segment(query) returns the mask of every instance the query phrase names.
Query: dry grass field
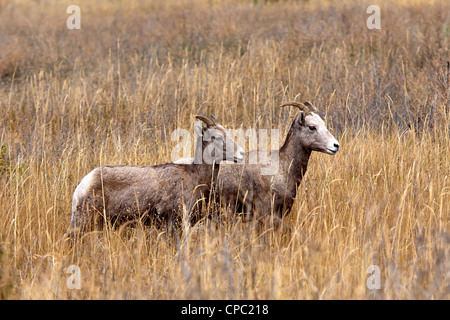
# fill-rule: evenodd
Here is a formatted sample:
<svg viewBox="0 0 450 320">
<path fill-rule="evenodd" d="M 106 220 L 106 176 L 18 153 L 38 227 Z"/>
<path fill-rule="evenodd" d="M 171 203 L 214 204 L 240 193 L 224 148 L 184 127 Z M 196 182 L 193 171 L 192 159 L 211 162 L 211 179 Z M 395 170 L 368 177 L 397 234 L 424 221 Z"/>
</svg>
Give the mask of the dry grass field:
<svg viewBox="0 0 450 320">
<path fill-rule="evenodd" d="M 450 127 L 450 1 L 377 1 L 381 11 L 381 30 L 368 30 L 366 9 L 374 1 L 234 1 L 218 0 L 112 1 L 0 0 L 0 299 L 449 299 Z M 72 194 L 78 182 L 93 168 L 106 164 L 151 165 L 169 162 L 176 141 L 171 141 L 171 134 L 177 127 L 193 131 L 194 116 L 214 114 L 226 128 L 279 128 L 283 140 L 296 111 L 279 107 L 283 102 L 293 100 L 311 100 L 324 112 L 328 128 L 341 144 L 341 150 L 334 156 L 314 152 L 292 210 L 279 227 L 256 228 L 253 223 L 215 219 L 205 220 L 175 235 L 142 225 L 100 229 L 85 236 L 81 244 L 73 247 L 64 237 L 70 222 Z M 73 3 L 81 7 L 81 30 L 66 29 L 67 7 Z M 366 284 L 370 264 L 380 267 L 381 289 L 369 289 Z M 68 289 L 67 282 L 69 265 L 80 266 L 81 289 Z"/>
</svg>

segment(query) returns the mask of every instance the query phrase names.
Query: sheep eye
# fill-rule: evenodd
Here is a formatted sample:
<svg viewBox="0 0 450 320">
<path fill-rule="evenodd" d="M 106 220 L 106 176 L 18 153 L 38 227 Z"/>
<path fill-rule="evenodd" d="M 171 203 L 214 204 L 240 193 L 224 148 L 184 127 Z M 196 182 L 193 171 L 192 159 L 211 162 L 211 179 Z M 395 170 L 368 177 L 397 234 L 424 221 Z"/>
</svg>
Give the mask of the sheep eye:
<svg viewBox="0 0 450 320">
<path fill-rule="evenodd" d="M 316 129 L 316 127 L 314 126 L 309 126 L 309 128 L 311 131 L 315 131 Z"/>
</svg>

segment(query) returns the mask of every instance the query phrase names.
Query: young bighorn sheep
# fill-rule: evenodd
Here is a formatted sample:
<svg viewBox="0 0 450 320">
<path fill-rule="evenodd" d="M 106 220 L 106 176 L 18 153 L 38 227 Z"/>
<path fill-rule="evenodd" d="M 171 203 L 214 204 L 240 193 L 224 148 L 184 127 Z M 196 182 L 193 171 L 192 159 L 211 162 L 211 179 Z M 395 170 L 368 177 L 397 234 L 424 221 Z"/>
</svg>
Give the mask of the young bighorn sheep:
<svg viewBox="0 0 450 320">
<path fill-rule="evenodd" d="M 153 166 L 140 167 L 136 166 L 104 166 L 96 168 L 83 178 L 76 188 L 72 202 L 72 215 L 69 233 L 71 237 L 81 234 L 87 230 L 97 216 L 100 222 L 104 219 L 118 223 L 125 220 L 147 217 L 157 222 L 170 221 L 179 221 L 181 212 L 185 209 L 190 219 L 199 207 L 202 198 L 208 198 L 211 185 L 216 179 L 219 169 L 219 164 L 223 159 L 241 163 L 244 159 L 245 151 L 228 135 L 226 131 L 216 120 L 213 115 L 210 119 L 200 116 L 195 116 L 206 125 L 194 125 L 197 136 L 197 141 L 195 153 L 195 160 L 193 164 L 177 164 L 169 163 Z"/>
<path fill-rule="evenodd" d="M 255 151 L 247 152 L 245 164 L 222 164 L 218 179 L 218 187 L 219 201 L 234 213 L 243 209 L 244 219 L 252 215 L 256 217 L 264 217 L 271 213 L 279 217 L 289 212 L 295 198 L 298 187 L 307 169 L 308 161 L 313 150 L 333 155 L 339 150 L 339 143 L 329 132 L 320 116 L 311 110 L 315 110 L 312 104 L 308 101 L 303 104 L 296 102 L 287 102 L 281 106 L 296 106 L 300 111 L 293 122 L 282 147 L 278 150 L 272 150 L 271 155 L 278 151 L 279 161 L 278 173 L 271 175 L 261 175 L 261 165 L 248 163 L 248 159 L 254 159 Z"/>
</svg>

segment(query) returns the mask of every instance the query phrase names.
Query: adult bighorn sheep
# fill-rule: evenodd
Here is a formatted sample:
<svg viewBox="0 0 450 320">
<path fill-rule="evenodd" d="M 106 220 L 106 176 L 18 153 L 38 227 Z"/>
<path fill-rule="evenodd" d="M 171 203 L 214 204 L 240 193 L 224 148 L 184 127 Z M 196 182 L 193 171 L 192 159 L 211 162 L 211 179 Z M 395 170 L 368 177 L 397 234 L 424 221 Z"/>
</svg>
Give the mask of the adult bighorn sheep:
<svg viewBox="0 0 450 320">
<path fill-rule="evenodd" d="M 297 107 L 300 111 L 293 122 L 282 147 L 278 150 L 272 150 L 271 154 L 278 151 L 279 161 L 278 173 L 271 175 L 261 175 L 261 165 L 249 163 L 248 159 L 254 159 L 256 151 L 247 152 L 245 164 L 234 164 L 222 163 L 218 179 L 218 192 L 222 206 L 226 206 L 233 213 L 242 211 L 245 219 L 251 216 L 258 217 L 264 217 L 271 213 L 279 217 L 289 212 L 295 198 L 298 187 L 307 169 L 308 161 L 313 150 L 333 155 L 339 151 L 339 143 L 330 133 L 327 129 L 324 122 L 319 115 L 312 111 L 316 111 L 310 101 L 304 103 L 292 102 L 283 103 L 282 107 L 289 106 Z"/>
<path fill-rule="evenodd" d="M 210 119 L 200 116 L 196 116 L 205 126 L 195 124 L 194 128 L 197 135 L 197 141 L 194 155 L 195 159 L 194 164 L 179 164 L 169 163 L 153 166 L 104 166 L 96 168 L 84 177 L 75 189 L 72 202 L 72 214 L 69 235 L 73 237 L 84 233 L 97 217 L 100 223 L 103 219 L 110 221 L 120 222 L 126 220 L 149 217 L 157 222 L 170 221 L 178 221 L 184 210 L 192 217 L 204 198 L 208 199 L 211 185 L 216 179 L 219 169 L 219 164 L 223 159 L 241 163 L 244 159 L 245 151 L 232 139 L 223 126 L 219 124 L 212 115 Z"/>
</svg>

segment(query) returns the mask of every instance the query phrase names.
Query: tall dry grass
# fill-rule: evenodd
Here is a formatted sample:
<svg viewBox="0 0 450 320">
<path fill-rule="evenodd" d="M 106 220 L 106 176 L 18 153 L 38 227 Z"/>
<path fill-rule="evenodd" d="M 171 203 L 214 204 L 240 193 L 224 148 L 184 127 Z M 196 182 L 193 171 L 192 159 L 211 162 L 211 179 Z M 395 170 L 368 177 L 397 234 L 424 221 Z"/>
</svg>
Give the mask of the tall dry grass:
<svg viewBox="0 0 450 320">
<path fill-rule="evenodd" d="M 0 1 L 0 279 L 0 299 L 280 299 L 448 299 L 448 270 L 450 193 L 449 71 L 448 67 L 449 5 L 446 1 L 381 2 L 382 30 L 372 31 L 365 27 L 367 2 L 361 1 L 328 2 L 238 1 L 77 1 L 81 8 L 81 30 L 66 30 L 68 1 L 15 1 Z M 295 99 L 311 100 L 325 112 L 329 128 L 341 143 L 341 150 L 335 157 L 314 153 L 292 211 L 279 228 L 258 229 L 251 223 L 208 220 L 173 237 L 157 229 L 141 226 L 106 229 L 87 235 L 80 246 L 72 247 L 62 238 L 70 222 L 71 196 L 79 180 L 92 169 L 103 164 L 151 165 L 170 161 L 172 131 L 177 128 L 191 129 L 195 114 L 214 114 L 228 128 L 279 128 L 285 133 L 294 115 L 278 107 L 283 101 Z M 66 268 L 73 263 L 81 268 L 81 290 L 68 290 Z M 381 290 L 369 290 L 366 285 L 368 267 L 374 264 L 381 268 Z"/>
</svg>

